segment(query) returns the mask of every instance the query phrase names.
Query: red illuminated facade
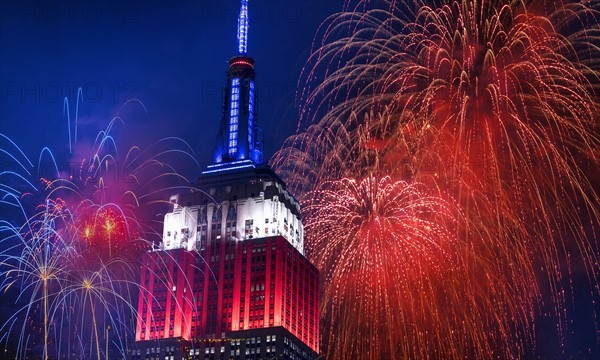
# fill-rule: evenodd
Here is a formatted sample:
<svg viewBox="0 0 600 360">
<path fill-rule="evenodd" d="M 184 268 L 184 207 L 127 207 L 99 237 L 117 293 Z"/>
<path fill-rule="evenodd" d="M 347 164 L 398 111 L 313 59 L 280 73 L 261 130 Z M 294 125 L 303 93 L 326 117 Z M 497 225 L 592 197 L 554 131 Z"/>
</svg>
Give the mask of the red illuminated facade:
<svg viewBox="0 0 600 360">
<path fill-rule="evenodd" d="M 203 339 L 221 339 L 226 332 L 282 326 L 316 352 L 319 351 L 319 307 L 318 272 L 285 238 L 277 236 L 238 242 L 221 241 L 213 244 L 203 252 L 192 252 L 182 249 L 149 252 L 145 257 L 142 272 L 136 331 L 136 341 L 180 337 L 186 340 Z"/>
<path fill-rule="evenodd" d="M 136 330 L 136 342 L 132 348 L 130 359 L 191 359 L 269 359 L 277 356 L 300 359 L 315 359 L 319 353 L 319 293 L 318 270 L 301 254 L 303 229 L 301 225 L 299 205 L 286 189 L 282 180 L 267 165 L 249 169 L 232 169 L 203 175 L 198 182 L 196 191 L 172 196 L 173 210 L 169 225 L 165 223 L 162 248 L 146 253 L 142 261 Z M 175 341 L 176 345 L 164 345 Z"/>
<path fill-rule="evenodd" d="M 299 204 L 287 190 L 284 183 L 268 166 L 262 165 L 247 169 L 227 169 L 202 175 L 196 185 L 198 190 L 172 196 L 173 211 L 166 215 L 161 248 L 146 253 L 142 261 L 136 330 L 136 342 L 130 352 L 130 359 L 190 359 L 266 359 L 278 356 L 300 359 L 315 359 L 319 352 L 319 294 L 318 271 L 303 255 L 303 232 Z"/>
</svg>

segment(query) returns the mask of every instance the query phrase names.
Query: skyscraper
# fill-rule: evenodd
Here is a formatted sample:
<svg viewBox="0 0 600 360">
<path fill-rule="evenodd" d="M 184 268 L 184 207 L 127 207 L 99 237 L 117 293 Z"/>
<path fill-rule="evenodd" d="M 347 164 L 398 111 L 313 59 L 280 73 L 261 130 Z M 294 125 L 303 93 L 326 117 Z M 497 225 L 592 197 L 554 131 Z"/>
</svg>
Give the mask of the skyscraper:
<svg viewBox="0 0 600 360">
<path fill-rule="evenodd" d="M 128 358 L 139 359 L 315 359 L 319 352 L 319 302 L 318 271 L 303 255 L 303 230 L 298 202 L 286 188 L 285 184 L 263 161 L 260 131 L 256 125 L 254 60 L 247 55 L 248 1 L 242 0 L 238 22 L 238 54 L 230 59 L 224 95 L 223 116 L 212 163 L 205 168 L 191 192 L 171 196 L 172 211 L 165 215 L 162 242 L 159 248 L 147 253 L 142 260 L 139 299 L 137 306 L 136 341 L 130 348 Z"/>
</svg>

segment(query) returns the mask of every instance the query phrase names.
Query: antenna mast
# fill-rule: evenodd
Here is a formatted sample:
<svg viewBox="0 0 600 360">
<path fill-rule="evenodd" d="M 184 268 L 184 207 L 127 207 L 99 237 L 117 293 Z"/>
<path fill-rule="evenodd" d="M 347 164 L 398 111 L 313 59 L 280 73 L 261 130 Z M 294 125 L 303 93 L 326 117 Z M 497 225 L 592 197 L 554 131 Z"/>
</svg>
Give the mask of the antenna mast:
<svg viewBox="0 0 600 360">
<path fill-rule="evenodd" d="M 248 13 L 248 0 L 241 0 L 240 13 L 239 12 L 238 23 L 237 35 L 238 43 L 238 52 L 241 56 L 247 54 L 247 37 L 249 24 Z"/>
</svg>

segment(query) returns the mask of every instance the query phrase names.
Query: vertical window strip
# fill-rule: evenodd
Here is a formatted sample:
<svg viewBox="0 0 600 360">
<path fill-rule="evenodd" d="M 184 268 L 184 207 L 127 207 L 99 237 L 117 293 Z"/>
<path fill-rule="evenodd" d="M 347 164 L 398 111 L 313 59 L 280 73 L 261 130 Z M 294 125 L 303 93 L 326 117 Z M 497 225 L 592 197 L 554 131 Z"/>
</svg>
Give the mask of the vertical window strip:
<svg viewBox="0 0 600 360">
<path fill-rule="evenodd" d="M 238 133 L 239 115 L 240 86 L 240 80 L 241 79 L 237 78 L 232 79 L 230 101 L 230 110 L 229 133 L 228 152 L 230 156 L 235 156 L 237 152 Z"/>
<path fill-rule="evenodd" d="M 254 131 L 253 121 L 254 121 L 253 117 L 254 109 L 254 81 L 251 80 L 250 79 L 248 108 L 249 112 L 248 117 L 248 144 L 251 152 L 252 152 L 254 148 L 254 143 L 253 139 Z M 251 153 L 250 156 L 251 158 L 253 154 Z"/>
</svg>

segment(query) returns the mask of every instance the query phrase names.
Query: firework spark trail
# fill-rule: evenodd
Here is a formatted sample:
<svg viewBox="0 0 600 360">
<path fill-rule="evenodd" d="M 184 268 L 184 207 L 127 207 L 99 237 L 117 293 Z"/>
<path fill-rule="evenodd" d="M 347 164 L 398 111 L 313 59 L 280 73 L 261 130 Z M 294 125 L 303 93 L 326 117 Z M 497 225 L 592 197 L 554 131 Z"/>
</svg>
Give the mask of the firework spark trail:
<svg viewBox="0 0 600 360">
<path fill-rule="evenodd" d="M 440 345 L 451 345 L 450 334 L 438 332 L 446 321 L 456 325 L 453 314 L 461 309 L 467 299 L 460 293 L 436 293 L 428 291 L 429 287 L 453 281 L 452 274 L 457 272 L 460 248 L 454 235 L 455 222 L 451 205 L 439 198 L 428 195 L 423 185 L 372 176 L 359 181 L 351 179 L 322 183 L 318 189 L 308 194 L 305 209 L 310 214 L 306 226 L 312 252 L 307 253 L 323 273 L 326 283 L 334 285 L 332 290 L 325 292 L 323 300 L 323 315 L 331 330 L 326 334 L 330 349 L 328 356 L 335 358 L 389 358 L 402 349 L 404 354 L 422 355 L 413 341 L 416 332 L 429 332 Z M 429 312 L 432 302 L 446 307 L 447 312 Z M 421 326 L 420 314 L 430 319 L 426 327 Z M 347 340 L 357 337 L 363 339 L 359 344 Z M 478 316 L 476 307 L 471 315 Z M 405 339 L 399 342 L 392 340 Z"/>
<path fill-rule="evenodd" d="M 536 321 L 541 317 L 553 318 L 558 339 L 564 354 L 574 269 L 588 278 L 589 293 L 598 298 L 598 261 L 599 185 L 591 175 L 598 163 L 600 143 L 597 126 L 600 103 L 595 92 L 600 84 L 598 2 L 443 1 L 385 2 L 380 9 L 363 0 L 349 11 L 333 16 L 323 26 L 323 40 L 304 71 L 307 86 L 303 95 L 302 132 L 291 137 L 274 158 L 273 165 L 289 177 L 290 188 L 300 190 L 303 200 L 322 184 L 357 175 L 361 179 L 372 173 L 425 183 L 431 194 L 455 197 L 465 221 L 457 229 L 461 263 L 456 272 L 464 278 L 430 287 L 426 291 L 470 294 L 470 304 L 480 311 L 473 318 L 463 313 L 462 326 L 454 327 L 450 336 L 451 322 L 437 322 L 424 314 L 444 311 L 444 305 L 431 302 L 407 341 L 383 325 L 378 344 L 411 342 L 413 346 L 400 351 L 406 356 L 518 357 L 535 352 Z M 339 328 L 369 329 L 373 324 L 330 311 L 330 321 L 339 323 L 326 328 L 325 341 L 332 341 L 332 357 L 352 358 L 352 351 L 374 345 L 355 336 L 345 344 L 334 339 Z M 306 251 L 319 259 L 325 240 L 309 235 Z M 369 293 L 354 289 L 357 303 L 371 298 L 389 299 L 384 288 Z M 341 287 L 342 277 L 326 279 L 325 299 Z M 307 213 L 309 223 L 315 222 L 319 204 L 315 202 Z M 425 275 L 413 272 L 414 278 L 404 277 L 404 284 Z M 351 263 L 356 259 L 346 255 L 337 261 Z M 457 340 L 444 345 L 445 339 Z"/>
<path fill-rule="evenodd" d="M 152 248 L 153 240 L 160 237 L 160 221 L 156 216 L 166 209 L 170 192 L 190 189 L 189 183 L 176 169 L 164 161 L 183 161 L 195 168 L 199 167 L 188 144 L 177 138 L 164 138 L 143 149 L 134 145 L 124 153 L 119 153 L 115 125 L 123 122 L 118 115 L 96 137 L 84 156 L 79 158 L 77 170 L 60 168 L 49 148 L 42 149 L 37 167 L 12 140 L 1 134 L 4 144 L 0 152 L 20 168 L 1 171 L 0 191 L 3 205 L 8 210 L 0 221 L 0 271 L 2 296 L 14 296 L 17 308 L 0 329 L 0 339 L 15 358 L 34 356 L 53 357 L 58 354 L 86 358 L 107 358 L 109 344 L 126 357 L 127 339 L 135 328 L 136 308 L 131 304 L 139 292 L 138 275 L 140 254 Z M 36 179 L 42 168 L 55 169 L 55 174 Z M 70 139 L 69 150 L 78 150 L 82 142 L 72 144 Z M 43 344 L 33 339 L 41 331 Z"/>
<path fill-rule="evenodd" d="M 17 357 L 23 358 L 33 354 L 27 352 L 26 334 L 35 334 L 38 328 L 43 329 L 43 358 L 53 357 L 57 354 L 71 354 L 74 349 L 69 346 L 63 347 L 63 337 L 72 342 L 73 330 L 80 336 L 89 335 L 90 330 L 95 332 L 96 349 L 90 347 L 89 353 L 82 348 L 80 353 L 88 357 L 101 357 L 98 341 L 97 329 L 110 324 L 120 339 L 124 334 L 126 324 L 122 324 L 119 319 L 128 311 L 132 311 L 130 304 L 131 300 L 127 295 L 129 287 L 136 284 L 129 280 L 135 273 L 136 266 L 126 257 L 112 257 L 108 261 L 102 253 L 95 252 L 96 259 L 87 245 L 78 235 L 69 232 L 73 229 L 72 216 L 61 203 L 57 206 L 50 202 L 42 211 L 28 219 L 28 231 L 22 232 L 18 229 L 3 226 L 3 233 L 12 232 L 13 236 L 7 236 L 2 239 L 3 244 L 14 244 L 12 249 L 5 249 L 0 255 L 4 281 L 1 288 L 3 292 L 7 292 L 12 288 L 17 288 L 19 292 L 16 302 L 20 306 L 0 329 L 8 342 L 13 327 L 21 330 L 16 332 L 18 336 Z M 37 327 L 30 320 L 38 314 L 43 318 L 43 326 Z M 95 317 L 101 308 L 100 313 L 107 318 L 97 322 Z M 86 323 L 90 314 L 94 320 L 92 326 Z"/>
<path fill-rule="evenodd" d="M 26 231 L 24 235 L 17 232 L 2 239 L 3 244 L 9 242 L 9 249 L 2 252 L 1 263 L 5 269 L 3 271 L 4 279 L 1 290 L 6 291 L 12 287 L 18 287 L 22 290 L 19 296 L 26 297 L 29 292 L 31 296 L 21 310 L 25 312 L 25 317 L 28 317 L 35 307 L 44 307 L 41 311 L 44 323 L 43 344 L 43 357 L 48 359 L 48 306 L 49 298 L 53 295 L 48 291 L 50 287 L 59 281 L 63 274 L 61 259 L 65 254 L 60 237 L 54 229 L 55 218 L 47 212 L 41 212 L 31 217 L 23 227 Z M 24 344 L 25 326 L 20 329 L 20 336 L 17 348 L 17 353 L 25 353 L 25 342 Z M 23 243 L 22 250 L 15 255 L 10 254 L 14 248 L 9 241 L 14 241 L 15 237 Z M 57 207 L 49 200 L 47 206 L 51 211 L 55 211 Z M 2 220 L 2 232 L 10 230 Z M 12 324 L 13 316 L 2 327 Z M 32 241 L 22 242 L 24 238 L 28 238 Z"/>
<path fill-rule="evenodd" d="M 419 183 L 393 180 L 371 162 L 378 159 L 355 148 L 355 156 L 367 157 L 351 163 L 349 173 L 359 174 L 351 165 L 366 166 L 371 175 L 359 175 L 359 180 L 344 179 L 321 182 L 316 189 L 304 194 L 302 202 L 307 226 L 307 254 L 322 272 L 325 289 L 322 306 L 325 333 L 323 341 L 328 344 L 328 356 L 332 358 L 393 358 L 397 356 L 420 358 L 437 357 L 457 358 L 490 355 L 501 351 L 504 357 L 518 356 L 518 349 L 532 341 L 530 332 L 533 321 L 530 300 L 537 288 L 515 288 L 532 270 L 532 260 L 528 253 L 497 248 L 491 237 L 465 217 L 449 195 Z M 498 266 L 515 263 L 522 266 L 505 274 L 498 271 Z"/>
</svg>

